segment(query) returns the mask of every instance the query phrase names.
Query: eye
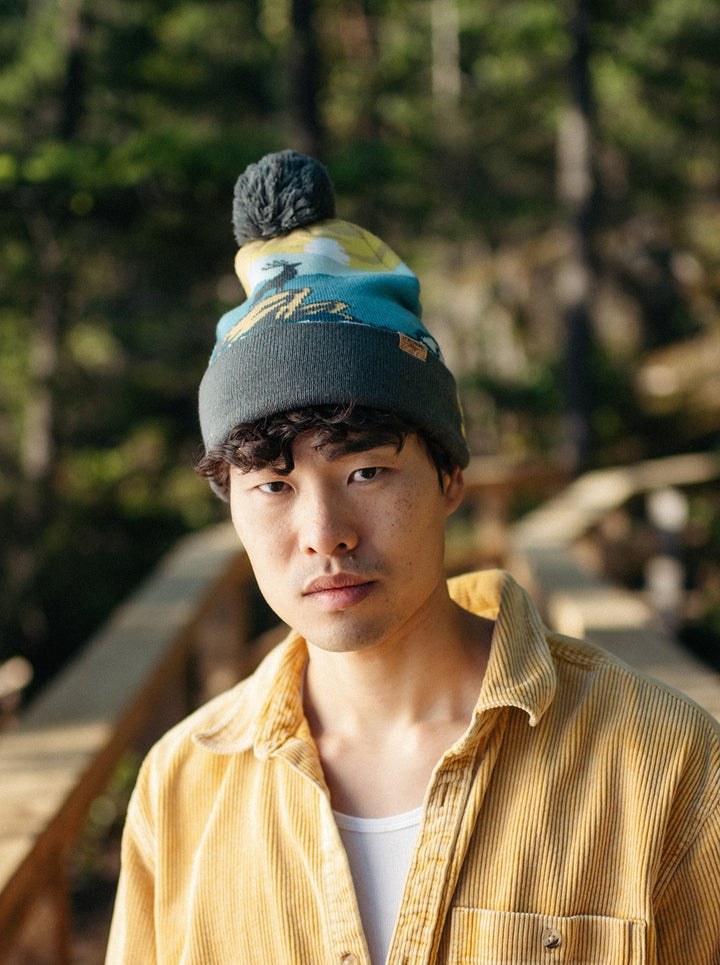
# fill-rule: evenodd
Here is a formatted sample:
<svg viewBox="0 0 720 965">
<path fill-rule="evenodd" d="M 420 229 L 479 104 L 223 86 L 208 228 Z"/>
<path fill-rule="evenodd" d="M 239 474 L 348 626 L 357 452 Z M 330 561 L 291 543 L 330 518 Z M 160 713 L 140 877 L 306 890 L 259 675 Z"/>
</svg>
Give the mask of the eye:
<svg viewBox="0 0 720 965">
<path fill-rule="evenodd" d="M 256 488 L 260 491 L 269 494 L 278 494 L 283 492 L 288 488 L 288 484 L 282 480 L 273 480 L 260 484 Z"/>
<path fill-rule="evenodd" d="M 354 471 L 351 475 L 350 480 L 353 481 L 360 482 L 369 481 L 378 477 L 384 470 L 380 467 L 365 467 Z"/>
</svg>

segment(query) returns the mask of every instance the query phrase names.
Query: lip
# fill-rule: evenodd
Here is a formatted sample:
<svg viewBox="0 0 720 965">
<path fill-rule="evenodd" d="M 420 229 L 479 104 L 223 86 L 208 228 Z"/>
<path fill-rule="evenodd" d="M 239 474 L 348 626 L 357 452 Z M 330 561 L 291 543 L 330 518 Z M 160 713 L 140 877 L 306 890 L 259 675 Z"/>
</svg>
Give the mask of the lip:
<svg viewBox="0 0 720 965">
<path fill-rule="evenodd" d="M 309 598 L 322 609 L 329 611 L 346 609 L 356 605 L 361 602 L 368 596 L 375 584 L 375 581 L 355 574 L 341 574 L 320 576 L 310 581 L 303 590 L 303 596 Z"/>
</svg>

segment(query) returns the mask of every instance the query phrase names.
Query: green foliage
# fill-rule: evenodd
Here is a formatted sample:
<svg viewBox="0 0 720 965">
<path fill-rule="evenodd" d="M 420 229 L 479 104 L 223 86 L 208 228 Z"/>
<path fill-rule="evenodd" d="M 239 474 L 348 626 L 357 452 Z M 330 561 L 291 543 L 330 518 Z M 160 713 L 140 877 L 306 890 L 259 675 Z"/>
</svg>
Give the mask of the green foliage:
<svg viewBox="0 0 720 965">
<path fill-rule="evenodd" d="M 231 194 L 236 174 L 266 151 L 315 141 L 298 116 L 294 68 L 299 57 L 288 0 L 6 0 L 0 18 L 0 524 L 4 536 L 0 564 L 0 659 L 15 652 L 31 656 L 41 677 L 59 664 L 179 535 L 225 513 L 191 469 L 199 443 L 194 400 L 219 315 L 242 297 L 232 269 Z M 314 0 L 314 19 L 322 154 L 335 179 L 342 216 L 360 221 L 395 245 L 421 273 L 432 325 L 449 348 L 466 390 L 470 429 L 481 450 L 530 452 L 539 442 L 550 451 L 562 434 L 564 331 L 556 277 L 568 253 L 568 216 L 556 193 L 558 125 L 569 101 L 570 5 L 541 0 L 453 0 L 459 26 L 457 52 L 434 48 L 432 12 L 439 0 Z M 590 257 L 597 288 L 613 296 L 592 309 L 595 346 L 583 363 L 594 402 L 590 423 L 595 462 L 698 444 L 698 421 L 684 409 L 650 419 L 635 391 L 635 371 L 650 351 L 719 327 L 720 10 L 714 0 L 648 0 L 634 5 L 588 2 L 596 190 Z M 433 85 L 436 60 L 444 55 L 459 81 L 458 94 L 443 101 Z"/>
</svg>

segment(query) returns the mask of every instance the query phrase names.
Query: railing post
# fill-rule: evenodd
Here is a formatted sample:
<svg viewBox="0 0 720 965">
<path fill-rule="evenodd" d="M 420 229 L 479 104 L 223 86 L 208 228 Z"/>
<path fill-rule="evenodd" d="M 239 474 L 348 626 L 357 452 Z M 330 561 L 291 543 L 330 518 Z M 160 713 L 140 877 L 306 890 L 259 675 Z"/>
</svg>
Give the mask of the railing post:
<svg viewBox="0 0 720 965">
<path fill-rule="evenodd" d="M 250 597 L 247 578 L 237 578 L 228 582 L 216 600 L 213 608 L 197 624 L 194 635 L 195 639 L 192 657 L 196 691 L 194 695 L 194 702 L 199 705 L 230 688 L 247 673 L 246 662 L 250 623 Z"/>
<path fill-rule="evenodd" d="M 504 568 L 508 553 L 508 519 L 510 502 L 513 494 L 507 487 L 497 486 L 487 490 L 475 498 L 473 510 L 474 524 L 474 541 L 483 567 L 491 567 Z"/>
<path fill-rule="evenodd" d="M 72 933 L 70 888 L 66 854 L 60 851 L 48 859 L 45 868 L 44 887 L 23 910 L 14 927 L 11 944 L 0 943 L 0 964 L 5 965 L 72 965 Z"/>
<path fill-rule="evenodd" d="M 56 858 L 56 864 L 52 889 L 55 907 L 55 944 L 57 965 L 71 965 L 72 953 L 72 935 L 70 889 L 66 855 L 60 853 Z"/>
</svg>

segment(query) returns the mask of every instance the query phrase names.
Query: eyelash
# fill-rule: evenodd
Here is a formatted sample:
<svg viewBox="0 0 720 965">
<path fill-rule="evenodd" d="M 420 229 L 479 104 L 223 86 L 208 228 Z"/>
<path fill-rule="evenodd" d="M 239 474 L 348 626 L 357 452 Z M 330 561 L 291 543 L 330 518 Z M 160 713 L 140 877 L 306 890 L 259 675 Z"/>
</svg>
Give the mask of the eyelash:
<svg viewBox="0 0 720 965">
<path fill-rule="evenodd" d="M 260 484 L 257 488 L 262 492 L 271 495 L 277 495 L 282 493 L 288 485 L 285 481 L 277 479 Z M 383 471 L 383 467 L 369 466 L 355 470 L 350 474 L 349 481 L 353 481 L 356 476 L 363 473 L 372 473 L 367 477 L 362 477 L 357 481 L 364 482 L 368 482 L 378 477 Z"/>
<path fill-rule="evenodd" d="M 351 479 L 355 476 L 359 474 L 369 472 L 373 474 L 368 477 L 362 479 L 362 481 L 369 481 L 376 478 L 382 473 L 382 467 L 369 466 L 354 471 L 351 475 Z"/>
<path fill-rule="evenodd" d="M 286 485 L 288 484 L 281 480 L 272 480 L 262 484 L 257 487 L 261 492 L 274 495 L 283 492 Z M 274 487 L 275 486 L 281 487 L 277 489 L 272 489 L 268 487 Z"/>
</svg>

